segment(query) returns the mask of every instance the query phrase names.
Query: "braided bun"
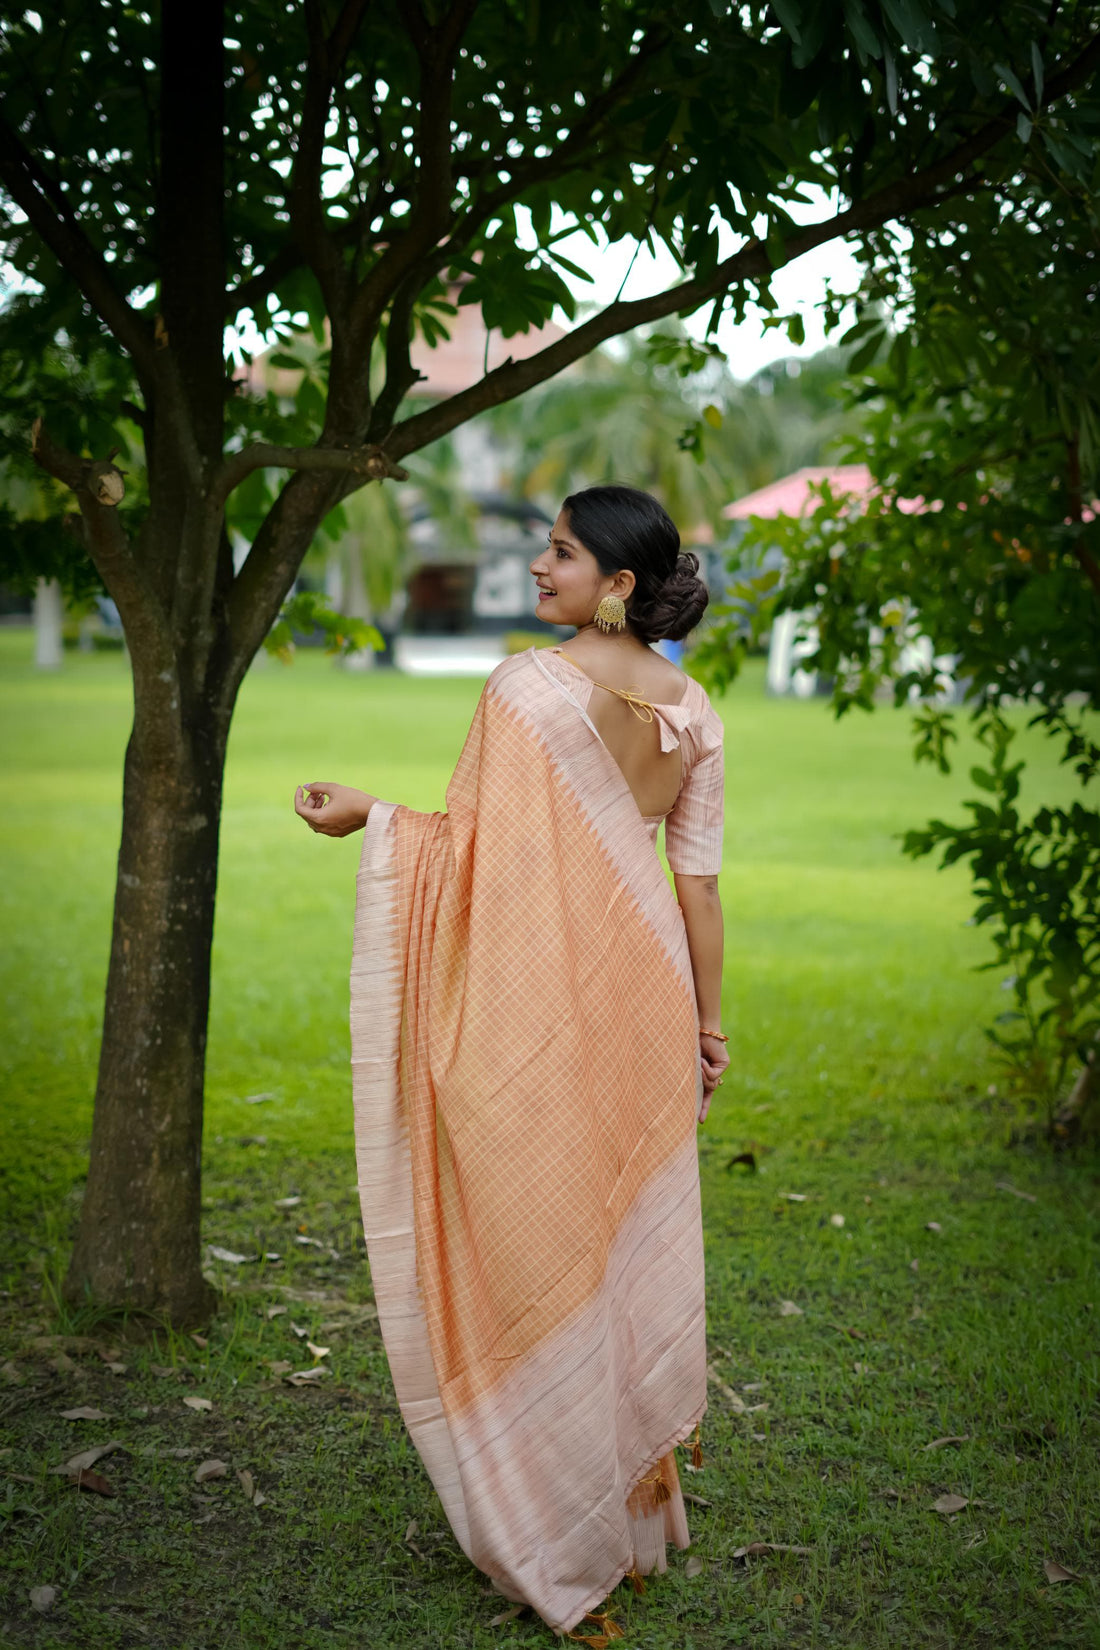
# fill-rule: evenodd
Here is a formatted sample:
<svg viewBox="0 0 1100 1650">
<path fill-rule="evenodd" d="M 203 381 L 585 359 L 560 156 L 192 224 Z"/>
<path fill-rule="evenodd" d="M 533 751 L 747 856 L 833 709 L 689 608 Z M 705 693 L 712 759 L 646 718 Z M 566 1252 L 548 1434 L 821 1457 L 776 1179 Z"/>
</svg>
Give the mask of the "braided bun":
<svg viewBox="0 0 1100 1650">
<path fill-rule="evenodd" d="M 643 641 L 651 642 L 663 639 L 681 640 L 695 628 L 708 604 L 709 594 L 706 584 L 698 577 L 699 559 L 693 552 L 680 552 L 673 573 L 653 593 L 648 602 L 639 599 L 641 592 L 637 589 L 628 606 L 628 617 L 632 627 Z"/>
</svg>

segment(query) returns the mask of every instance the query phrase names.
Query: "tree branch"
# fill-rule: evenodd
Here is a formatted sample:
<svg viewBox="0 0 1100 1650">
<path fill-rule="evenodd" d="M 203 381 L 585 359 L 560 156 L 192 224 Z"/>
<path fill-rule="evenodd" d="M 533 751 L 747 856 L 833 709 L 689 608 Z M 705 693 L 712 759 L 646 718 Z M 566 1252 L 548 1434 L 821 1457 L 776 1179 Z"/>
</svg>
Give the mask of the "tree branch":
<svg viewBox="0 0 1100 1650">
<path fill-rule="evenodd" d="M 111 460 L 95 461 L 78 457 L 54 442 L 39 417 L 32 427 L 32 455 L 37 465 L 73 491 L 82 515 L 87 551 L 118 608 L 135 666 L 149 680 L 161 680 L 163 691 L 178 685 L 177 662 L 165 613 L 133 552 L 116 507 L 124 492 L 123 476 Z M 158 699 L 167 695 L 158 689 Z"/>
<path fill-rule="evenodd" d="M 386 451 L 399 460 L 442 436 L 476 414 L 507 401 L 551 377 L 607 339 L 676 312 L 692 311 L 740 281 L 762 278 L 828 241 L 878 226 L 936 204 L 944 192 L 953 188 L 958 175 L 1015 129 L 1015 109 L 1006 107 L 1005 112 L 989 121 L 964 142 L 927 168 L 887 185 L 824 222 L 807 226 L 788 238 L 783 265 L 774 264 L 763 241 L 752 241 L 718 266 L 710 276 L 696 278 L 645 299 L 611 305 L 555 343 L 520 362 L 509 360 L 466 390 L 401 422 L 383 439 Z M 1096 35 L 1073 63 L 1048 83 L 1048 103 L 1085 82 L 1100 64 L 1100 37 Z"/>
<path fill-rule="evenodd" d="M 356 448 L 337 448 L 320 446 L 297 448 L 255 442 L 229 457 L 213 482 L 206 501 L 208 509 L 220 511 L 233 490 L 257 469 L 278 468 L 359 476 L 365 481 L 385 478 L 407 480 L 407 471 L 393 462 L 380 446 L 372 444 Z"/>
<path fill-rule="evenodd" d="M 62 191 L 5 120 L 0 117 L 0 181 L 48 249 L 71 276 L 109 329 L 131 356 L 144 392 L 148 395 L 155 375 L 155 347 L 151 331 L 115 285 L 106 262 L 85 234 Z"/>
</svg>

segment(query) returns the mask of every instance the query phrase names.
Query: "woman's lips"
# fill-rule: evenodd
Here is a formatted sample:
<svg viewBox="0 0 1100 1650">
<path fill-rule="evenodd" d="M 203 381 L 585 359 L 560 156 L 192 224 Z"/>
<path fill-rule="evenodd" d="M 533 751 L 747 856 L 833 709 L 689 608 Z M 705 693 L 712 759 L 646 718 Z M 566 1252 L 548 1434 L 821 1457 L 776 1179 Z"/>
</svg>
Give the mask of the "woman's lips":
<svg viewBox="0 0 1100 1650">
<path fill-rule="evenodd" d="M 540 589 L 538 593 L 538 598 L 540 602 L 543 601 L 553 599 L 557 592 L 542 590 Z"/>
</svg>

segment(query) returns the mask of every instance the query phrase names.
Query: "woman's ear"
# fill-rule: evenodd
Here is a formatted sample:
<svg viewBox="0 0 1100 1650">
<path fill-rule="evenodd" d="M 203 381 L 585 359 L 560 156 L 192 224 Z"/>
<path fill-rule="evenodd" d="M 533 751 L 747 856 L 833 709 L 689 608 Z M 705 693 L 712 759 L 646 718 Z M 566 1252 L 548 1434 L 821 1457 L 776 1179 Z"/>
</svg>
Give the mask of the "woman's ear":
<svg viewBox="0 0 1100 1650">
<path fill-rule="evenodd" d="M 615 576 L 608 593 L 624 600 L 628 599 L 635 589 L 636 583 L 636 577 L 631 569 L 621 569 Z"/>
</svg>

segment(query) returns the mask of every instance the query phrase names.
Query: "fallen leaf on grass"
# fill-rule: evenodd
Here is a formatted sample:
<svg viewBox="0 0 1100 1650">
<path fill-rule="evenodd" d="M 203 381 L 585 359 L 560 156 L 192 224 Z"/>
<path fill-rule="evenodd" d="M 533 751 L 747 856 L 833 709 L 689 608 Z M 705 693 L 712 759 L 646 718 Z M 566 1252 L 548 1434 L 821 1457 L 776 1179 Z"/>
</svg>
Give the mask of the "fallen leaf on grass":
<svg viewBox="0 0 1100 1650">
<path fill-rule="evenodd" d="M 214 1406 L 211 1400 L 199 1396 L 189 1395 L 182 1400 L 185 1406 L 195 1411 L 204 1412 L 211 1411 Z"/>
<path fill-rule="evenodd" d="M 91 1447 L 71 1457 L 63 1464 L 49 1469 L 56 1474 L 69 1476 L 91 1468 L 94 1464 L 107 1455 L 121 1449 L 126 1449 L 124 1443 L 118 1440 L 113 1440 L 103 1445 Z"/>
<path fill-rule="evenodd" d="M 761 1382 L 754 1382 L 750 1383 L 743 1383 L 742 1391 L 749 1393 L 755 1393 L 765 1389 L 765 1383 Z"/>
<path fill-rule="evenodd" d="M 53 1607 L 58 1596 L 58 1589 L 51 1585 L 42 1585 L 29 1589 L 29 1597 L 32 1608 L 40 1614 L 48 1614 Z"/>
<path fill-rule="evenodd" d="M 932 1440 L 923 1447 L 923 1451 L 933 1451 L 949 1445 L 958 1445 L 969 1441 L 969 1435 L 949 1435 Z"/>
<path fill-rule="evenodd" d="M 927 1315 L 920 1306 L 915 1304 L 909 1316 L 908 1321 L 913 1322 L 923 1319 L 926 1319 Z"/>
<path fill-rule="evenodd" d="M 274 1207 L 284 1209 L 290 1209 L 295 1207 L 302 1203 L 303 1199 L 301 1195 L 294 1195 L 274 1200 Z"/>
<path fill-rule="evenodd" d="M 871 1366 L 862 1362 L 855 1362 L 853 1365 L 854 1372 L 859 1375 L 869 1375 L 874 1373 Z"/>
<path fill-rule="evenodd" d="M 518 1618 L 527 1606 L 520 1604 L 496 1615 L 489 1621 L 488 1626 L 493 1627 L 503 1625 Z"/>
<path fill-rule="evenodd" d="M 804 1546 L 764 1542 L 753 1542 L 734 1551 L 733 1558 L 739 1558 L 759 1556 L 770 1553 L 789 1553 L 801 1555 L 810 1555 L 814 1549 Z"/>
<path fill-rule="evenodd" d="M 1078 1581 L 1083 1579 L 1080 1575 L 1070 1570 L 1056 1561 L 1046 1560 L 1043 1565 L 1044 1572 L 1048 1581 L 1052 1584 L 1067 1582 Z"/>
<path fill-rule="evenodd" d="M 702 1558 L 697 1555 L 690 1556 L 685 1565 L 684 1573 L 688 1579 L 692 1579 L 703 1573 L 705 1567 Z"/>
<path fill-rule="evenodd" d="M 147 1457 L 162 1457 L 166 1459 L 186 1459 L 199 1452 L 198 1447 L 164 1447 L 159 1445 L 151 1444 L 141 1448 L 137 1453 Z"/>
<path fill-rule="evenodd" d="M 245 1148 L 252 1146 L 265 1146 L 269 1143 L 266 1136 L 257 1134 L 258 1135 L 246 1135 L 238 1137 L 237 1143 L 240 1147 Z"/>
<path fill-rule="evenodd" d="M 265 1310 L 265 1316 L 268 1321 L 272 1320 L 276 1317 L 287 1313 L 289 1309 L 286 1305 L 270 1305 Z"/>
<path fill-rule="evenodd" d="M 739 1395 L 724 1380 L 718 1373 L 713 1365 L 707 1365 L 707 1377 L 710 1382 L 730 1404 L 736 1413 L 745 1413 L 747 1407 Z"/>
<path fill-rule="evenodd" d="M 712 1505 L 711 1501 L 689 1492 L 682 1492 L 682 1498 L 687 1503 L 701 1507 L 708 1508 Z"/>
<path fill-rule="evenodd" d="M 790 1300 L 784 1300 L 779 1303 L 779 1315 L 782 1317 L 790 1317 L 803 1315 L 803 1309 L 794 1302 Z"/>
<path fill-rule="evenodd" d="M 378 1307 L 371 1302 L 350 1310 L 347 1315 L 339 1319 L 323 1322 L 320 1327 L 320 1332 L 326 1335 L 361 1326 L 364 1323 L 378 1320 Z"/>
<path fill-rule="evenodd" d="M 1027 1201 L 1031 1203 L 1036 1203 L 1037 1199 L 1036 1195 L 1017 1189 L 1011 1182 L 1005 1181 L 998 1181 L 995 1188 L 1009 1193 L 1019 1199 Z"/>
<path fill-rule="evenodd" d="M 193 1476 L 196 1483 L 202 1483 L 227 1476 L 228 1468 L 225 1462 L 216 1458 L 211 1458 L 199 1464 L 196 1468 Z"/>
<path fill-rule="evenodd" d="M 292 1321 L 289 1325 L 292 1333 L 298 1338 L 302 1340 L 308 1339 L 310 1330 Z"/>
<path fill-rule="evenodd" d="M 843 1214 L 835 1213 L 829 1217 L 829 1224 L 834 1227 L 842 1229 L 845 1225 L 845 1218 Z"/>
<path fill-rule="evenodd" d="M 312 1368 L 287 1374 L 284 1378 L 288 1384 L 299 1385 L 311 1384 L 324 1377 L 331 1375 L 331 1370 L 321 1364 Z"/>
<path fill-rule="evenodd" d="M 181 1378 L 183 1371 L 174 1367 L 151 1364 L 148 1367 L 151 1374 L 157 1378 Z"/>
<path fill-rule="evenodd" d="M 7 1360 L 0 1367 L 0 1377 L 9 1384 L 18 1386 L 24 1384 L 24 1375 L 11 1360 Z"/>
<path fill-rule="evenodd" d="M 934 1221 L 925 1222 L 925 1229 L 937 1233 L 942 1233 L 943 1228 L 939 1222 Z"/>
<path fill-rule="evenodd" d="M 313 1237 L 299 1234 L 295 1238 L 295 1242 L 301 1246 L 308 1246 L 323 1250 L 325 1246 L 323 1242 Z"/>
<path fill-rule="evenodd" d="M 971 1503 L 968 1499 L 953 1493 L 949 1493 L 941 1496 L 933 1503 L 933 1510 L 942 1515 L 948 1515 L 956 1513 L 967 1507 Z"/>
<path fill-rule="evenodd" d="M 331 1348 L 327 1346 L 320 1346 L 307 1339 L 306 1344 L 307 1349 L 315 1359 L 322 1359 L 330 1354 Z"/>
<path fill-rule="evenodd" d="M 282 1359 L 276 1359 L 272 1360 L 266 1360 L 267 1366 L 274 1375 L 279 1376 L 284 1375 L 292 1369 L 292 1365 L 290 1361 Z"/>
<path fill-rule="evenodd" d="M 785 1200 L 789 1202 L 800 1203 L 807 1201 L 807 1194 L 801 1194 L 794 1192 L 782 1192 L 778 1194 L 780 1199 Z"/>
<path fill-rule="evenodd" d="M 419 1533 L 419 1524 L 417 1520 L 413 1519 L 408 1523 L 404 1537 L 404 1541 L 408 1542 Z"/>
<path fill-rule="evenodd" d="M 63 1418 L 69 1420 L 101 1420 L 107 1418 L 107 1413 L 100 1409 L 88 1406 L 81 1406 L 58 1413 Z"/>
<path fill-rule="evenodd" d="M 909 1264 L 909 1269 L 915 1273 L 919 1272 L 920 1266 L 919 1259 L 913 1258 Z"/>
<path fill-rule="evenodd" d="M 274 1092 L 263 1092 L 245 1097 L 243 1103 L 254 1105 L 268 1102 L 273 1100 L 277 1097 Z"/>
<path fill-rule="evenodd" d="M 206 1350 L 208 1347 L 208 1339 L 197 1332 L 192 1332 L 190 1337 L 195 1345 L 201 1350 Z"/>
<path fill-rule="evenodd" d="M 91 1471 L 81 1471 L 74 1475 L 70 1481 L 78 1488 L 110 1498 L 114 1498 L 117 1493 L 108 1480 L 101 1475 Z"/>
<path fill-rule="evenodd" d="M 247 1263 L 252 1257 L 212 1244 L 207 1246 L 208 1253 L 215 1259 L 231 1265 L 241 1265 Z"/>
<path fill-rule="evenodd" d="M 70 1356 L 62 1351 L 49 1360 L 50 1367 L 58 1374 L 65 1374 L 76 1369 L 77 1365 Z"/>
</svg>

